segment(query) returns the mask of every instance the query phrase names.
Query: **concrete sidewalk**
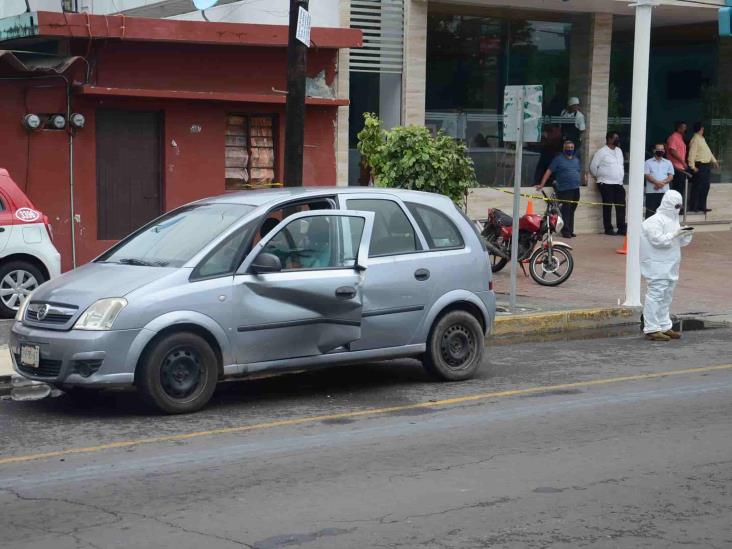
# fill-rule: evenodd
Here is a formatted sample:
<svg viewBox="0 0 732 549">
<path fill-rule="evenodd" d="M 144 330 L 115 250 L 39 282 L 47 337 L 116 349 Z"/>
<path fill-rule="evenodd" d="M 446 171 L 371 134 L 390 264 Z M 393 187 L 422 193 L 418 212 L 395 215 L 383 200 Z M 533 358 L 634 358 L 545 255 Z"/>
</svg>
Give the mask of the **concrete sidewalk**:
<svg viewBox="0 0 732 549">
<path fill-rule="evenodd" d="M 574 272 L 568 281 L 557 287 L 540 286 L 519 270 L 518 287 L 518 303 L 529 303 L 537 310 L 550 311 L 577 309 L 617 307 L 624 301 L 626 256 L 614 252 L 623 245 L 623 237 L 600 235 L 580 235 L 571 239 L 560 239 L 572 245 L 575 262 Z M 674 297 L 672 312 L 676 314 L 700 313 L 711 314 L 732 314 L 732 285 L 729 281 L 732 270 L 732 231 L 697 233 L 691 245 L 683 249 L 680 279 Z M 497 294 L 506 294 L 509 290 L 510 278 L 508 266 L 503 271 L 496 273 L 494 283 Z M 499 299 L 507 301 L 507 296 L 499 295 Z"/>
</svg>

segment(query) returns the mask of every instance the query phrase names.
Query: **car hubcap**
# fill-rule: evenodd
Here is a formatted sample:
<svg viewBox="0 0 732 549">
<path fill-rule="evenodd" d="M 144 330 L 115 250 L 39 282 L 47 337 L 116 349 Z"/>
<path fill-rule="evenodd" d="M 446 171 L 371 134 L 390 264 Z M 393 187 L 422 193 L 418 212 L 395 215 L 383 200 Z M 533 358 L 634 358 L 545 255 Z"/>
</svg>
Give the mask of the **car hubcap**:
<svg viewBox="0 0 732 549">
<path fill-rule="evenodd" d="M 459 369 L 465 367 L 471 361 L 475 348 L 475 340 L 473 335 L 467 327 L 458 324 L 449 327 L 443 335 L 441 342 L 441 353 L 444 360 L 451 369 Z"/>
<path fill-rule="evenodd" d="M 163 362 L 161 370 L 161 381 L 162 387 L 166 394 L 171 397 L 177 399 L 190 397 L 200 387 L 202 376 L 202 369 L 200 357 L 193 349 L 183 348 L 185 349 L 177 349 L 169 353 Z"/>
<path fill-rule="evenodd" d="M 12 310 L 17 310 L 24 299 L 34 290 L 39 286 L 37 279 L 30 272 L 23 270 L 15 270 L 7 274 L 0 283 L 0 298 L 5 306 Z"/>
</svg>

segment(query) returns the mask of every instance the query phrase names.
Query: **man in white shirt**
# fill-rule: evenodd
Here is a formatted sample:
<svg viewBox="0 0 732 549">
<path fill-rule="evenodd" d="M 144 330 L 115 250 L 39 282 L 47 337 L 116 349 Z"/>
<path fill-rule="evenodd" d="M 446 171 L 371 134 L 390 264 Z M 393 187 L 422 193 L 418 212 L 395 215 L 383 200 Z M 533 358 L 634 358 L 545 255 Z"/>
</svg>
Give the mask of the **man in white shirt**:
<svg viewBox="0 0 732 549">
<path fill-rule="evenodd" d="M 626 205 L 626 195 L 624 185 L 624 157 L 619 145 L 620 138 L 616 132 L 607 132 L 606 137 L 606 145 L 596 152 L 590 164 L 589 170 L 597 183 L 602 197 L 603 207 L 603 219 L 605 235 L 626 235 L 625 209 Z M 615 205 L 617 233 L 614 232 L 612 224 L 612 204 Z"/>
<path fill-rule="evenodd" d="M 580 152 L 581 148 L 582 136 L 586 129 L 586 123 L 584 114 L 580 110 L 580 102 L 578 97 L 570 97 L 566 108 L 561 112 L 560 116 L 568 120 L 562 123 L 562 142 L 570 140 L 575 143 L 577 157 L 581 158 Z"/>
<path fill-rule="evenodd" d="M 645 178 L 646 182 L 645 191 L 645 219 L 655 214 L 660 205 L 664 195 L 669 189 L 669 183 L 673 180 L 675 171 L 672 163 L 664 157 L 665 153 L 665 143 L 657 143 L 654 147 L 654 156 L 645 162 Z"/>
</svg>

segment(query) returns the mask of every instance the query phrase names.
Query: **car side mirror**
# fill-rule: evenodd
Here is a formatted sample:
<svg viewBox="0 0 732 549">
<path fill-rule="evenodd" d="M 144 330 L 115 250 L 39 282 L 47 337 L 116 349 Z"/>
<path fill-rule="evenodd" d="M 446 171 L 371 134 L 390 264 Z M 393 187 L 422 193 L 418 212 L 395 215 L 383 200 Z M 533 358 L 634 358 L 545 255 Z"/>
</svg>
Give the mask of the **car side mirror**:
<svg viewBox="0 0 732 549">
<path fill-rule="evenodd" d="M 250 266 L 250 271 L 255 274 L 260 274 L 273 273 L 282 271 L 282 265 L 280 260 L 276 255 L 269 253 L 261 252 L 254 260 Z"/>
</svg>

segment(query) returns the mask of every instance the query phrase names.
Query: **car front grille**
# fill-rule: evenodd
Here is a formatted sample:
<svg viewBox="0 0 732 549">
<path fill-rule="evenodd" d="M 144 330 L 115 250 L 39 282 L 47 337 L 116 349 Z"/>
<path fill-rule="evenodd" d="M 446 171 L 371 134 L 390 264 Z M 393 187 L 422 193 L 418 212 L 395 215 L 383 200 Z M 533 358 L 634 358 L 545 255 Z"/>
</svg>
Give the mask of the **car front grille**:
<svg viewBox="0 0 732 549">
<path fill-rule="evenodd" d="M 78 310 L 76 306 L 39 302 L 31 302 L 26 311 L 24 320 L 36 324 L 54 325 L 60 327 L 68 323 L 74 316 Z"/>
<path fill-rule="evenodd" d="M 28 310 L 26 314 L 26 319 L 35 322 L 41 322 L 59 324 L 64 324 L 70 320 L 73 316 L 73 314 L 48 313 L 43 320 L 39 320 L 37 311 Z"/>
<path fill-rule="evenodd" d="M 38 368 L 29 367 L 21 364 L 20 355 L 16 353 L 14 356 L 16 363 L 20 371 L 29 375 L 40 377 L 46 377 L 50 378 L 57 377 L 60 373 L 62 362 L 61 360 L 54 360 L 41 358 Z"/>
</svg>

